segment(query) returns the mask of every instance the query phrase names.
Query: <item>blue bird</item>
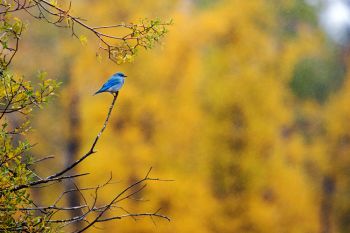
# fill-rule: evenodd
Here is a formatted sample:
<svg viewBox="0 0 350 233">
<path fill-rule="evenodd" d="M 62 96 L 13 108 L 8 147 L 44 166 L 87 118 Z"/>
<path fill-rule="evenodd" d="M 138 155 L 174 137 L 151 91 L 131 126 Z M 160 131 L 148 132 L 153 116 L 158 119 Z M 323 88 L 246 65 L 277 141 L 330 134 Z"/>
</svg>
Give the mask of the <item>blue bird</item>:
<svg viewBox="0 0 350 233">
<path fill-rule="evenodd" d="M 109 92 L 113 94 L 117 95 L 122 86 L 123 86 L 125 77 L 127 77 L 127 76 L 120 72 L 113 74 L 110 78 L 94 95 L 104 92 Z"/>
</svg>

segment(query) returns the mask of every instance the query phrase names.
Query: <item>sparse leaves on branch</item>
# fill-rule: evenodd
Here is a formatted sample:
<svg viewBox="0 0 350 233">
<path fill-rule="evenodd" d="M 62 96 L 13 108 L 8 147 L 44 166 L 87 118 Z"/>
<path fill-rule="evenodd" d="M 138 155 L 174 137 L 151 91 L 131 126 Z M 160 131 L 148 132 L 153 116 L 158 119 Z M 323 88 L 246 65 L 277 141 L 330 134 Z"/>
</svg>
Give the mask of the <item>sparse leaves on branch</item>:
<svg viewBox="0 0 350 233">
<path fill-rule="evenodd" d="M 109 59 L 119 64 L 132 61 L 139 48 L 148 49 L 152 48 L 154 44 L 159 42 L 162 37 L 168 32 L 167 27 L 171 25 L 173 21 L 164 22 L 158 19 L 154 20 L 146 19 L 142 19 L 137 23 L 122 23 L 105 26 L 90 26 L 85 20 L 70 13 L 71 7 L 71 3 L 65 8 L 60 6 L 57 1 L 35 0 L 27 1 L 15 0 L 11 1 L 7 1 L 3 6 L 4 9 L 0 10 L 0 15 L 5 15 L 11 12 L 23 10 L 35 18 L 45 21 L 56 26 L 70 29 L 73 36 L 79 39 L 83 45 L 88 41 L 86 36 L 77 32 L 83 29 L 87 30 L 94 34 L 99 40 L 99 50 L 96 55 L 101 58 L 102 52 L 106 52 Z M 111 29 L 113 29 L 113 33 L 110 33 Z"/>
</svg>

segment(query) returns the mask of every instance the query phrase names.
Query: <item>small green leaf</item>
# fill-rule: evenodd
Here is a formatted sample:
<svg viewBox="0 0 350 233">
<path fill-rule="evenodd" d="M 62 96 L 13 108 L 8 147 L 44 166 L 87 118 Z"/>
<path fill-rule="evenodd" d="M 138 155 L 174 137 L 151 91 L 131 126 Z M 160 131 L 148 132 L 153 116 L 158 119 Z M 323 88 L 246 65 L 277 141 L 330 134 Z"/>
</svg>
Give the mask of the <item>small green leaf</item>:
<svg viewBox="0 0 350 233">
<path fill-rule="evenodd" d="M 86 46 L 88 41 L 86 36 L 84 35 L 80 35 L 79 38 L 80 41 L 83 46 Z"/>
</svg>

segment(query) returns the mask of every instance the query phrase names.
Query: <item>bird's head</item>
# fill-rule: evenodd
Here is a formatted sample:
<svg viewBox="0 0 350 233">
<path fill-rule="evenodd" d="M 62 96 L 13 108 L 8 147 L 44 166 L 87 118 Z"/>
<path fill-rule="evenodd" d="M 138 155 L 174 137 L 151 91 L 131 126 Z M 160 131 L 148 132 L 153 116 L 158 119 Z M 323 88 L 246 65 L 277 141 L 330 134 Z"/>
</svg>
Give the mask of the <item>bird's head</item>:
<svg viewBox="0 0 350 233">
<path fill-rule="evenodd" d="M 127 77 L 124 73 L 120 72 L 116 73 L 112 76 L 123 78 Z"/>
</svg>

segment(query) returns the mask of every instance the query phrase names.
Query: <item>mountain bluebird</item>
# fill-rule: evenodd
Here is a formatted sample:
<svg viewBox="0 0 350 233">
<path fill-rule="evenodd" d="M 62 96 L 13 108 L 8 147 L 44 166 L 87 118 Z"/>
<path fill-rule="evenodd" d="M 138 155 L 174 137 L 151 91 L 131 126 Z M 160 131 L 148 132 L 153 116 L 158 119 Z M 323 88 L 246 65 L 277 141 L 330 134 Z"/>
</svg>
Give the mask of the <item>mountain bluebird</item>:
<svg viewBox="0 0 350 233">
<path fill-rule="evenodd" d="M 124 83 L 124 78 L 127 77 L 127 76 L 120 72 L 113 74 L 109 80 L 93 95 L 95 95 L 102 92 L 109 92 L 113 94 L 117 95 Z"/>
</svg>

